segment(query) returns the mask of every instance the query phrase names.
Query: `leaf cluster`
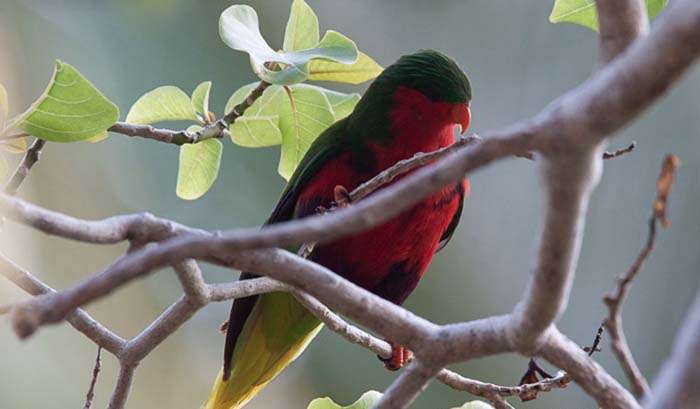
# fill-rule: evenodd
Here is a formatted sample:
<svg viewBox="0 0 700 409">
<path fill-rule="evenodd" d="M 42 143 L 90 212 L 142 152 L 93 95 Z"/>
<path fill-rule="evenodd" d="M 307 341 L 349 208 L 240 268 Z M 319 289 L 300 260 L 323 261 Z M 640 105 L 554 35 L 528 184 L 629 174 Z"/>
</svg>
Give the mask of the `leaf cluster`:
<svg viewBox="0 0 700 409">
<path fill-rule="evenodd" d="M 304 0 L 294 0 L 286 27 L 282 51 L 275 52 L 260 33 L 258 15 L 252 7 L 245 5 L 234 5 L 226 9 L 220 16 L 219 30 L 222 40 L 232 48 L 249 54 L 252 68 L 261 80 L 272 84 L 229 128 L 232 142 L 239 146 L 250 148 L 281 146 L 278 172 L 285 180 L 289 178 L 313 141 L 328 127 L 351 112 L 360 98 L 359 94 L 346 94 L 302 82 L 309 80 L 358 84 L 376 77 L 383 70 L 373 59 L 358 50 L 354 42 L 336 31 L 328 30 L 321 39 L 318 17 Z M 163 86 L 147 93 L 137 100 L 127 115 L 126 122 L 143 125 L 172 120 L 183 120 L 196 122 L 190 130 L 195 131 L 215 120 L 215 115 L 209 111 L 209 97 L 211 82 L 199 84 L 191 96 L 175 86 Z M 180 147 L 180 161 L 176 192 L 179 197 L 189 200 L 201 197 L 213 184 L 217 177 L 224 147 L 218 139 L 207 139 Z M 245 100 L 258 83 L 243 86 L 232 94 L 223 110 L 225 114 Z"/>
</svg>

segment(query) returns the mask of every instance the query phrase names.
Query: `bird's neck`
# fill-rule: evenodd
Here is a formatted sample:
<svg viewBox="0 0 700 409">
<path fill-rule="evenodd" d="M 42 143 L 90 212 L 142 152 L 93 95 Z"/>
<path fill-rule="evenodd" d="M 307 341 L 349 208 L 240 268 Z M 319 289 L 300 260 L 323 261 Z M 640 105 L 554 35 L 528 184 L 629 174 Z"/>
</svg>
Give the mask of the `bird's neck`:
<svg viewBox="0 0 700 409">
<path fill-rule="evenodd" d="M 399 87 L 394 94 L 394 103 L 388 113 L 390 138 L 382 143 L 373 144 L 372 150 L 377 160 L 377 164 L 380 168 L 384 169 L 401 160 L 409 158 L 419 152 L 430 152 L 452 144 L 454 140 L 454 125 L 450 119 L 450 113 L 454 104 L 432 101 L 421 93 L 409 88 Z"/>
</svg>

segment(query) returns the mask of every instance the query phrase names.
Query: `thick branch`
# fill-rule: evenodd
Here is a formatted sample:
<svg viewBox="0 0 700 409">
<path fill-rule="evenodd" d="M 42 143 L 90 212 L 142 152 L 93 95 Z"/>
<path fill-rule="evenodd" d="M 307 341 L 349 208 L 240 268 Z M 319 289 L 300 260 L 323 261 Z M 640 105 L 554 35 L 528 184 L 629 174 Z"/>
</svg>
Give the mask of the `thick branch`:
<svg viewBox="0 0 700 409">
<path fill-rule="evenodd" d="M 541 171 L 546 188 L 545 216 L 540 240 L 537 265 L 521 301 L 512 313 L 515 324 L 511 338 L 521 352 L 534 355 L 541 342 L 540 338 L 566 307 L 582 240 L 588 201 L 591 192 L 600 177 L 601 167 L 600 150 L 595 149 L 573 156 L 556 156 L 544 162 Z"/>
<path fill-rule="evenodd" d="M 186 233 L 191 235 L 208 234 L 207 231 L 190 228 L 168 220 L 155 217 L 148 213 L 144 213 L 116 216 L 96 221 L 80 219 L 46 209 L 16 198 L 0 194 L 0 214 L 6 217 L 17 221 L 37 229 L 44 233 L 82 242 L 98 244 L 115 244 L 128 240 L 139 242 L 159 241 Z"/>
<path fill-rule="evenodd" d="M 600 65 L 605 65 L 626 49 L 631 43 L 639 37 L 646 34 L 649 29 L 649 25 L 646 11 L 645 2 L 640 0 L 595 0 L 598 17 L 599 31 L 599 61 Z"/>
</svg>

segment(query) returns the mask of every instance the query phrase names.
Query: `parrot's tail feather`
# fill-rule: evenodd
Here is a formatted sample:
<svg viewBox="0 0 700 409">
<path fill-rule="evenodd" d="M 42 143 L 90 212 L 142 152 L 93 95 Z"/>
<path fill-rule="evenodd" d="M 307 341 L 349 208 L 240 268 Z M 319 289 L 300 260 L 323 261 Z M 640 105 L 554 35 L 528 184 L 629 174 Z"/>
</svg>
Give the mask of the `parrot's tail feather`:
<svg viewBox="0 0 700 409">
<path fill-rule="evenodd" d="M 223 379 L 223 370 L 219 372 L 208 400 L 201 409 L 239 409 L 259 393 L 270 381 L 299 356 L 322 328 L 322 324 L 290 295 L 285 293 L 270 293 L 261 297 L 248 318 L 234 351 L 233 364 L 230 377 L 226 380 Z"/>
</svg>

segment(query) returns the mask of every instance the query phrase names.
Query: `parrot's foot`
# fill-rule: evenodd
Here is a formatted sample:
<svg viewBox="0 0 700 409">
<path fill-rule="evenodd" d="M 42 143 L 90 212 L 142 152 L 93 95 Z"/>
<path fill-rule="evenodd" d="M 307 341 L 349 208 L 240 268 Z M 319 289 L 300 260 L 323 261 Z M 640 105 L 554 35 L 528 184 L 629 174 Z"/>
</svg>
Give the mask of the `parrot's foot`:
<svg viewBox="0 0 700 409">
<path fill-rule="evenodd" d="M 402 368 L 414 358 L 412 352 L 403 346 L 398 344 L 388 341 L 392 348 L 392 355 L 389 359 L 378 356 L 378 357 L 384 364 L 386 369 L 392 371 L 398 370 Z"/>
<path fill-rule="evenodd" d="M 228 329 L 229 323 L 229 321 L 227 320 L 221 324 L 219 328 L 219 331 L 220 333 L 225 335 Z"/>
<path fill-rule="evenodd" d="M 336 185 L 334 189 L 334 199 L 335 205 L 339 208 L 343 208 L 348 206 L 352 201 L 351 195 L 344 186 L 340 185 Z"/>
</svg>

